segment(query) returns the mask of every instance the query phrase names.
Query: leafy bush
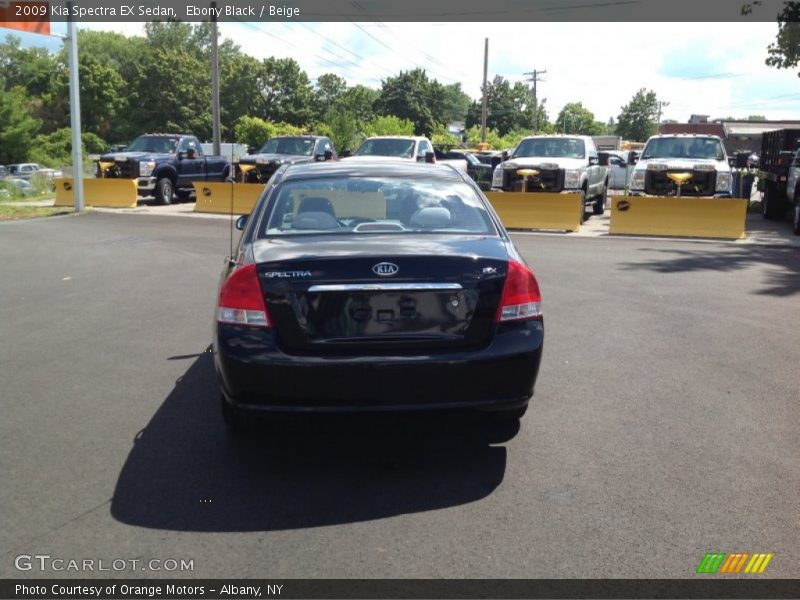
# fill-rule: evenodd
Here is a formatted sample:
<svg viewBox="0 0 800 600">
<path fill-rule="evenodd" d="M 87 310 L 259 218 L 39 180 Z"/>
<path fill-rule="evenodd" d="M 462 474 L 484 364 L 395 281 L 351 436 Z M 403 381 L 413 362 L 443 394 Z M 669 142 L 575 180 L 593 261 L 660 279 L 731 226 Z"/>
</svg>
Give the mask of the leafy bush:
<svg viewBox="0 0 800 600">
<path fill-rule="evenodd" d="M 437 124 L 434 128 L 431 138 L 432 143 L 437 147 L 446 151 L 447 150 L 460 146 L 460 139 L 449 132 L 445 126 L 441 124 Z"/>
<path fill-rule="evenodd" d="M 235 140 L 252 148 L 260 148 L 267 140 L 276 135 L 276 128 L 274 124 L 257 117 L 252 117 L 245 115 L 238 120 L 234 128 Z"/>
<path fill-rule="evenodd" d="M 402 119 L 393 115 L 379 116 L 374 118 L 365 125 L 363 133 L 369 137 L 375 136 L 398 135 L 403 135 L 414 136 L 414 126 L 413 122 L 407 119 Z"/>
<path fill-rule="evenodd" d="M 61 168 L 72 164 L 71 128 L 61 128 L 50 134 L 42 134 L 35 137 L 31 143 L 30 156 L 31 162 L 36 162 L 44 166 L 54 168 Z M 85 162 L 89 153 L 102 153 L 107 147 L 107 143 L 94 133 L 82 133 L 82 151 Z"/>
</svg>

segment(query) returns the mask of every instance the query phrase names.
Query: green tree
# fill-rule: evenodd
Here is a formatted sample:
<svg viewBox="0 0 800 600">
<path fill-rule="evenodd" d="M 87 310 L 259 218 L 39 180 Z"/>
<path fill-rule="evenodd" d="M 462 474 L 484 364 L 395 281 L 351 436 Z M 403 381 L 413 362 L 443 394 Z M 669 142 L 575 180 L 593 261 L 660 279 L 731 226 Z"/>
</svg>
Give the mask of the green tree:
<svg viewBox="0 0 800 600">
<path fill-rule="evenodd" d="M 533 113 L 532 100 L 528 89 L 523 83 L 518 82 L 513 85 L 501 76 L 497 76 L 487 84 L 487 128 L 496 129 L 501 136 L 515 129 L 525 128 L 532 129 L 533 123 Z M 482 102 L 476 101 L 469 108 L 466 124 L 468 128 L 481 123 Z M 544 127 L 540 118 L 540 130 Z M 546 111 L 544 114 L 546 122 Z"/>
<path fill-rule="evenodd" d="M 770 45 L 767 49 L 769 56 L 765 61 L 767 65 L 782 69 L 788 69 L 796 67 L 800 64 L 800 2 L 794 1 L 787 1 L 777 19 L 778 23 L 778 31 L 776 42 Z M 800 77 L 800 69 L 797 76 Z"/>
<path fill-rule="evenodd" d="M 258 117 L 251 117 L 246 115 L 239 118 L 236 123 L 234 129 L 235 142 L 244 144 L 251 148 L 260 148 L 265 142 L 276 134 L 276 129 L 274 125 Z"/>
<path fill-rule="evenodd" d="M 367 137 L 375 136 L 398 135 L 414 135 L 414 123 L 407 119 L 403 119 L 394 115 L 385 115 L 373 118 L 364 128 L 363 132 Z"/>
<path fill-rule="evenodd" d="M 654 118 L 658 110 L 658 100 L 655 92 L 640 88 L 628 104 L 622 107 L 622 111 L 619 115 L 616 130 L 616 134 L 627 140 L 640 142 L 645 141 L 656 132 L 657 126 Z"/>
<path fill-rule="evenodd" d="M 316 101 L 318 104 L 318 108 L 326 112 L 330 110 L 340 99 L 348 88 L 345 79 L 333 73 L 326 73 L 318 77 L 315 93 Z"/>
<path fill-rule="evenodd" d="M 589 135 L 597 135 L 603 132 L 602 126 L 595 121 L 594 114 L 583 106 L 581 102 L 569 103 L 563 107 L 558 116 L 555 124 L 559 132 L 568 134 Z"/>
<path fill-rule="evenodd" d="M 382 88 L 376 106 L 379 113 L 383 115 L 392 115 L 411 121 L 416 134 L 430 136 L 435 126 L 445 121 L 445 96 L 444 87 L 436 81 L 429 79 L 424 69 L 419 68 L 409 71 L 401 71 L 398 76 L 388 78 L 382 82 Z"/>
<path fill-rule="evenodd" d="M 765 121 L 767 120 L 765 116 L 761 115 L 749 115 L 746 120 L 749 121 L 756 122 Z"/>
<path fill-rule="evenodd" d="M 79 74 L 82 129 L 98 135 L 103 138 L 110 138 L 114 124 L 125 105 L 125 82 L 116 70 L 89 53 L 80 53 L 79 58 Z M 56 72 L 53 84 L 53 93 L 48 103 L 48 111 L 50 126 L 44 129 L 51 131 L 66 126 L 69 122 L 69 77 L 65 66 Z"/>
<path fill-rule="evenodd" d="M 375 115 L 375 105 L 380 96 L 380 92 L 359 84 L 348 88 L 341 96 L 335 107 L 336 111 L 344 111 L 349 113 L 355 118 L 357 122 L 363 124 L 373 119 Z"/>
<path fill-rule="evenodd" d="M 71 153 L 72 147 L 70 128 L 63 128 L 51 133 L 39 135 L 32 140 L 30 148 L 30 160 L 51 167 L 59 168 L 72 163 Z M 87 132 L 81 134 L 83 155 L 85 160 L 88 154 L 96 154 L 104 152 L 108 147 L 105 141 L 93 133 Z"/>
<path fill-rule="evenodd" d="M 328 134 L 339 156 L 346 150 L 354 151 L 359 135 L 359 122 L 353 114 L 349 112 L 340 110 L 331 110 L 327 115 L 325 121 L 328 127 Z"/>
<path fill-rule="evenodd" d="M 0 163 L 10 163 L 28 160 L 32 138 L 40 128 L 40 122 L 32 116 L 30 108 L 30 100 L 23 86 L 16 86 L 6 91 L 5 86 L 0 86 Z M 3 79 L 0 75 L 0 83 Z"/>
<path fill-rule="evenodd" d="M 432 132 L 431 141 L 436 147 L 444 149 L 449 149 L 460 146 L 460 142 L 459 138 L 450 133 L 445 125 L 437 124 Z"/>
<path fill-rule="evenodd" d="M 456 122 L 465 121 L 471 102 L 470 97 L 462 90 L 460 82 L 443 86 L 443 102 L 444 104 L 443 123 L 448 124 L 452 122 Z"/>
<path fill-rule="evenodd" d="M 281 121 L 298 126 L 303 126 L 313 121 L 313 91 L 307 75 L 295 60 L 290 58 L 277 58 L 271 57 L 262 61 L 257 79 L 261 107 L 257 115 L 267 120 Z"/>
<path fill-rule="evenodd" d="M 20 38 L 12 35 L 7 35 L 4 42 L 0 46 L 0 71 L 4 76 L 6 90 L 19 86 L 23 87 L 30 98 L 39 98 L 44 96 L 49 92 L 51 76 L 55 65 L 55 58 L 44 48 L 35 47 L 31 48 L 22 48 Z"/>
</svg>

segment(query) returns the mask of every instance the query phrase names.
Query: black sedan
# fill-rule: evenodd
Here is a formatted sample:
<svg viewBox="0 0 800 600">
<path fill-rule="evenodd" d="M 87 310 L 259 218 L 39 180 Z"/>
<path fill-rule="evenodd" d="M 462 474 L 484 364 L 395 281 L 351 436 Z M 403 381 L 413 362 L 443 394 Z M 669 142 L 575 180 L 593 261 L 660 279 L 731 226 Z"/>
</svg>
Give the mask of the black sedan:
<svg viewBox="0 0 800 600">
<path fill-rule="evenodd" d="M 447 165 L 377 161 L 352 163 L 346 161 L 281 166 L 266 186 L 251 215 L 236 222 L 243 233 L 237 250 L 222 275 L 214 326 L 214 357 L 220 385 L 223 416 L 230 429 L 239 429 L 254 412 L 287 411 L 375 411 L 431 409 L 479 409 L 500 418 L 517 419 L 525 413 L 538 374 L 544 334 L 539 287 L 533 273 L 513 245 L 494 211 L 473 181 Z"/>
</svg>

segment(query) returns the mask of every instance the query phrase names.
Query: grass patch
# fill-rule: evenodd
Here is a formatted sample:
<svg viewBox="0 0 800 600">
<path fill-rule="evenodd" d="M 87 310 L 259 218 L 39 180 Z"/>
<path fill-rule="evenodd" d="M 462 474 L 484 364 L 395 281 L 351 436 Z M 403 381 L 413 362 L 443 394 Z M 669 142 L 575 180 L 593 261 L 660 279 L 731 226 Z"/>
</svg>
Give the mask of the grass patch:
<svg viewBox="0 0 800 600">
<path fill-rule="evenodd" d="M 31 206 L 12 204 L 0 204 L 0 220 L 11 220 L 50 216 L 62 214 L 71 214 L 75 211 L 71 208 L 65 207 Z"/>
</svg>

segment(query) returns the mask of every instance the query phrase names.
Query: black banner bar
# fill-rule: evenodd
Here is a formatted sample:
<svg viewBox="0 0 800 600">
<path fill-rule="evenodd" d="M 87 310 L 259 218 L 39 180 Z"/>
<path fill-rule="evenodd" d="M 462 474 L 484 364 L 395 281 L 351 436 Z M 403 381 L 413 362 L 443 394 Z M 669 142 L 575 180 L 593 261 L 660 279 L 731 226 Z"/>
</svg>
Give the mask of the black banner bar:
<svg viewBox="0 0 800 600">
<path fill-rule="evenodd" d="M 679 0 L 496 0 L 404 0 L 395 2 L 379 0 L 217 0 L 213 8 L 210 0 L 76 0 L 70 9 L 67 0 L 57 0 L 29 2 L 25 0 L 5 0 L 10 8 L 5 12 L 15 19 L 41 19 L 38 6 L 49 3 L 48 16 L 50 21 L 64 21 L 71 16 L 77 22 L 143 22 L 157 20 L 210 21 L 212 9 L 219 22 L 337 21 L 342 22 L 396 21 L 407 22 L 721 22 L 736 22 L 775 21 L 786 7 L 785 0 L 735 0 L 715 1 Z M 32 17 L 31 10 L 30 4 L 38 5 Z"/>
<path fill-rule="evenodd" d="M 701 599 L 794 599 L 800 597 L 800 579 L 788 579 L 708 578 L 699 575 L 697 579 L 551 579 L 513 580 L 505 579 L 471 580 L 412 579 L 406 580 L 364 579 L 357 580 L 331 579 L 300 580 L 296 579 L 244 579 L 240 580 L 212 579 L 142 579 L 8 579 L 0 580 L 0 599 L 62 599 L 66 600 L 129 599 L 175 600 L 184 599 L 233 599 L 242 600 L 256 598 L 315 599 L 507 599 L 625 599 L 648 598 Z"/>
</svg>

